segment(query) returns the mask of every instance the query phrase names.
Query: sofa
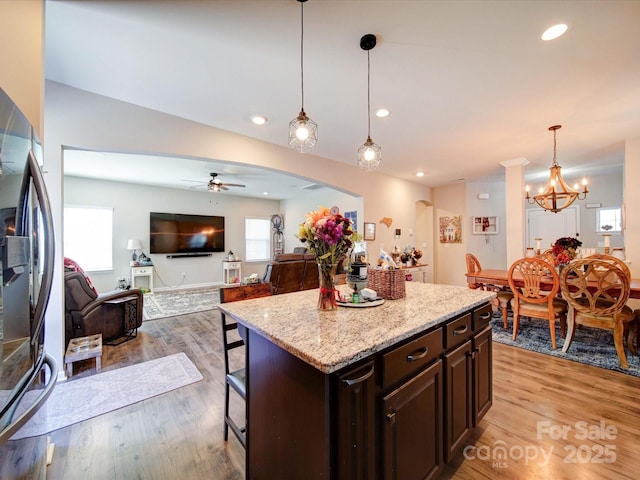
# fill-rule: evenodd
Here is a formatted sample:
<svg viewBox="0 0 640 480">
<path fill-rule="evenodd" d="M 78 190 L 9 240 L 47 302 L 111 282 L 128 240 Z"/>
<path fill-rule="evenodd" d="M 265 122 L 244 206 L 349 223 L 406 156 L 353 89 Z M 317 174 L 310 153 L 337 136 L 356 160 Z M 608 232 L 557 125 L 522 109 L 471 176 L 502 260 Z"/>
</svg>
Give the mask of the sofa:
<svg viewBox="0 0 640 480">
<path fill-rule="evenodd" d="M 303 290 L 318 288 L 319 286 L 318 270 L 315 255 L 311 253 L 283 253 L 275 256 L 273 260 L 267 266 L 262 281 L 271 283 L 273 295 Z"/>
<path fill-rule="evenodd" d="M 143 293 L 140 289 L 119 290 L 98 294 L 91 284 L 87 276 L 82 271 L 70 271 L 65 268 L 65 330 L 66 344 L 73 338 L 81 337 L 101 333 L 105 341 L 113 340 L 125 336 L 132 339 L 136 330 L 142 323 L 143 301 Z M 123 342 L 118 340 L 115 344 Z"/>
</svg>

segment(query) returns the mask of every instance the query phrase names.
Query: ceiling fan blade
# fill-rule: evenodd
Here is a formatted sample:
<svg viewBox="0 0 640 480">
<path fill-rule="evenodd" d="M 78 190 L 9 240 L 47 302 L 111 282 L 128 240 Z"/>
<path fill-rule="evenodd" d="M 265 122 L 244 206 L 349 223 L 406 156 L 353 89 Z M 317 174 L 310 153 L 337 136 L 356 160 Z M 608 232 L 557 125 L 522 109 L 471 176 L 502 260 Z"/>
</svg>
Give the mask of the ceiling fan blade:
<svg viewBox="0 0 640 480">
<path fill-rule="evenodd" d="M 245 185 L 239 184 L 226 183 L 222 183 L 221 185 L 235 187 L 246 187 Z"/>
</svg>

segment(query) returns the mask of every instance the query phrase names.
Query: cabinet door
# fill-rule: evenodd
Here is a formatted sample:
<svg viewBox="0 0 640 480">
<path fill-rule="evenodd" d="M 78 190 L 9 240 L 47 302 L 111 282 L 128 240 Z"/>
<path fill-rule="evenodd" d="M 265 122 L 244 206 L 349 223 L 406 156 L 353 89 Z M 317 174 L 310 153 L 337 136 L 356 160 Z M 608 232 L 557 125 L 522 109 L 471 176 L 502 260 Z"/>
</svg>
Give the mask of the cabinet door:
<svg viewBox="0 0 640 480">
<path fill-rule="evenodd" d="M 373 361 L 340 375 L 338 379 L 337 432 L 338 450 L 337 468 L 338 474 L 335 478 L 348 480 L 375 479 L 375 387 L 374 366 Z"/>
<path fill-rule="evenodd" d="M 385 480 L 425 479 L 436 478 L 441 472 L 443 465 L 442 426 L 442 361 L 438 360 L 434 364 L 418 374 L 382 399 L 382 431 L 383 435 L 381 451 L 384 476 Z"/>
<path fill-rule="evenodd" d="M 472 365 L 471 360 L 472 344 L 470 340 L 444 356 L 445 373 L 444 377 L 445 389 L 445 461 L 449 464 L 471 432 L 472 424 Z"/>
<path fill-rule="evenodd" d="M 478 425 L 480 421 L 492 405 L 492 331 L 490 325 L 473 337 L 473 395 L 474 399 L 473 412 L 473 423 L 474 427 Z"/>
</svg>

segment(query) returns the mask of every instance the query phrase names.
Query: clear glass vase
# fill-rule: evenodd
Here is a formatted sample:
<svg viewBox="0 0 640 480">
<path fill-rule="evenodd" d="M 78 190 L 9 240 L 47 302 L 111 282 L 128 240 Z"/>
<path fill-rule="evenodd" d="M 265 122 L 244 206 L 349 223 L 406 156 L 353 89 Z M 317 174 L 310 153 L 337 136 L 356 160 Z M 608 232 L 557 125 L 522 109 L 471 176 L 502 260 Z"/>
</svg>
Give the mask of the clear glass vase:
<svg viewBox="0 0 640 480">
<path fill-rule="evenodd" d="M 335 279 L 337 268 L 337 264 L 318 262 L 319 284 L 318 310 L 332 310 L 337 309 L 337 303 L 336 303 L 338 292 L 335 286 Z"/>
</svg>

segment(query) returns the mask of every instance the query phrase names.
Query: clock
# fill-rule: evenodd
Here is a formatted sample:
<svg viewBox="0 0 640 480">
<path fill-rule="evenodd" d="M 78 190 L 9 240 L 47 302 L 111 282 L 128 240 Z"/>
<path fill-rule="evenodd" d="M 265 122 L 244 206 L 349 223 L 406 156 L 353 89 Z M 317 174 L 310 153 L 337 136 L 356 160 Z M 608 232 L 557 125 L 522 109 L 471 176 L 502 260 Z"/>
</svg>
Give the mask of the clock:
<svg viewBox="0 0 640 480">
<path fill-rule="evenodd" d="M 282 215 L 278 214 L 275 214 L 271 216 L 271 221 L 272 229 L 278 231 L 282 229 L 283 220 Z"/>
</svg>

